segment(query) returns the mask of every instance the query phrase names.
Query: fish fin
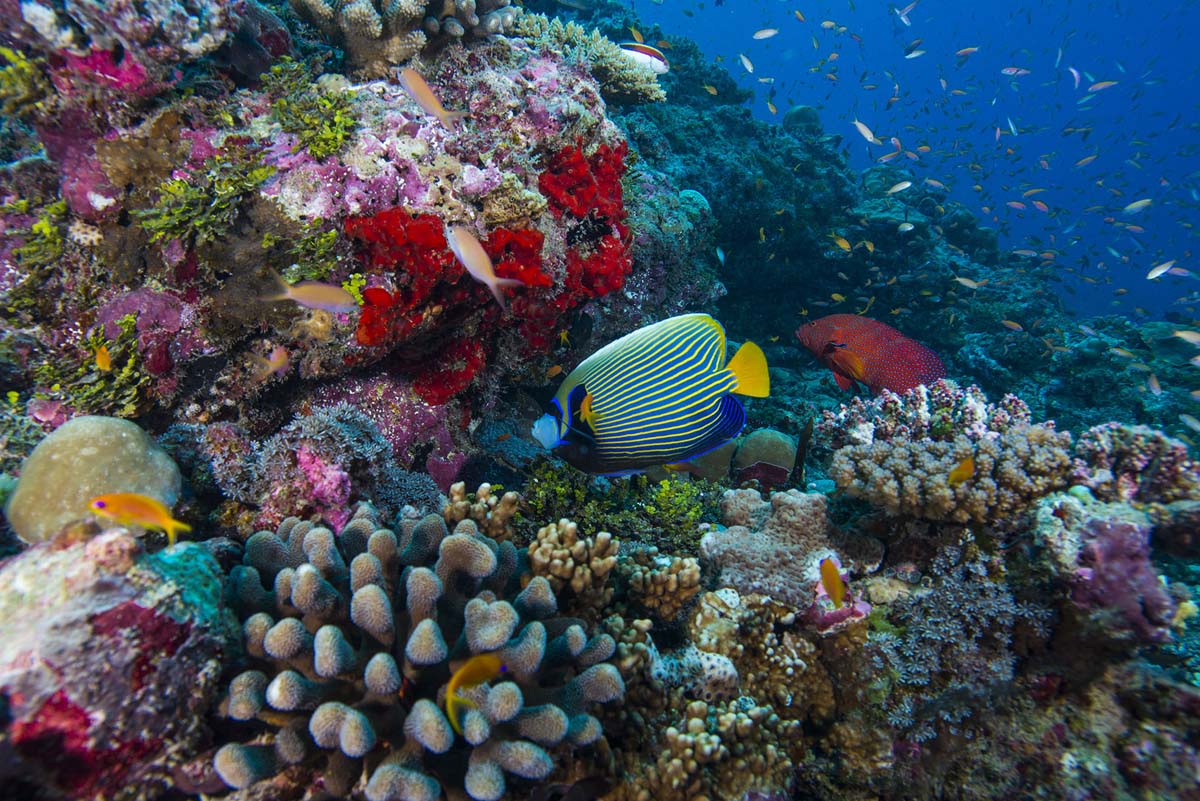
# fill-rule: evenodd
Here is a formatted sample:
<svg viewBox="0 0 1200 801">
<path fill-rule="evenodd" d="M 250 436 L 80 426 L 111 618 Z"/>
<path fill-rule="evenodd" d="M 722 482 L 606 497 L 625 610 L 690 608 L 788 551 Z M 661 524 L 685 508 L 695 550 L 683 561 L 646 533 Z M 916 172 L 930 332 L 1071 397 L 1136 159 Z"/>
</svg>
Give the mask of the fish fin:
<svg viewBox="0 0 1200 801">
<path fill-rule="evenodd" d="M 273 286 L 273 291 L 268 290 L 268 294 L 260 295 L 258 299 L 263 302 L 271 302 L 282 301 L 291 299 L 291 285 L 276 270 L 270 269 L 269 273 Z"/>
<path fill-rule="evenodd" d="M 863 381 L 866 371 L 866 366 L 862 359 L 855 351 L 843 345 L 835 345 L 831 343 L 832 349 L 829 356 L 831 364 L 836 371 L 856 381 Z"/>
<path fill-rule="evenodd" d="M 833 374 L 836 383 L 839 388 L 844 391 L 850 390 L 854 384 L 853 380 L 844 376 L 835 370 Z"/>
<path fill-rule="evenodd" d="M 174 546 L 176 539 L 178 533 L 188 533 L 192 531 L 192 526 L 177 520 L 171 519 L 166 525 L 165 529 L 168 539 L 168 547 Z"/>
<path fill-rule="evenodd" d="M 770 382 L 767 361 L 761 348 L 753 342 L 747 341 L 737 351 L 727 365 L 727 369 L 734 375 L 736 382 L 731 392 L 752 397 L 768 397 L 770 392 Z"/>
<path fill-rule="evenodd" d="M 441 124 L 449 131 L 454 131 L 458 124 L 463 120 L 469 117 L 469 112 L 463 111 L 446 111 L 440 118 Z"/>
<path fill-rule="evenodd" d="M 738 435 L 746 424 L 746 415 L 744 406 L 741 400 L 731 395 L 725 395 L 721 401 L 718 419 L 710 431 L 677 462 L 690 461 L 713 451 Z"/>
<path fill-rule="evenodd" d="M 462 735 L 462 729 L 459 721 L 460 713 L 459 707 L 475 708 L 475 704 L 471 701 L 456 694 L 448 691 L 445 699 L 446 715 L 454 730 L 457 734 Z"/>
<path fill-rule="evenodd" d="M 525 286 L 524 282 L 516 279 L 497 278 L 487 284 L 496 300 L 503 310 L 507 311 L 507 305 L 503 289 L 521 287 Z"/>
</svg>

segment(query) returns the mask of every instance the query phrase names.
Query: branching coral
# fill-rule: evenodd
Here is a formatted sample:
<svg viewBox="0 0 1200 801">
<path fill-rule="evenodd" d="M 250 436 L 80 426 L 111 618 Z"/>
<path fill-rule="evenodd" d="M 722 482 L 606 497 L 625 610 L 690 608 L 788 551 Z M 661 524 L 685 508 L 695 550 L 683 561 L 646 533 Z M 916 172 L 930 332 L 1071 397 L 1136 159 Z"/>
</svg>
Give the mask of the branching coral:
<svg viewBox="0 0 1200 801">
<path fill-rule="evenodd" d="M 886 392 L 870 404 L 859 401 L 833 413 L 826 413 L 818 428 L 837 448 L 829 474 L 850 496 L 863 498 L 893 514 L 943 522 L 1009 524 L 1037 498 L 1070 484 L 1071 434 L 1057 431 L 1052 422 L 1033 425 L 1026 405 L 1011 395 L 991 405 L 977 388 L 962 389 L 942 380 L 930 387 L 918 387 L 901 397 Z M 951 478 L 951 473 L 971 460 L 967 478 Z"/>
<path fill-rule="evenodd" d="M 515 537 L 511 521 L 517 512 L 520 501 L 518 493 L 509 491 L 497 496 L 490 483 L 481 484 L 473 495 L 468 493 L 464 482 L 457 482 L 450 487 L 449 500 L 443 511 L 443 516 L 448 525 L 454 526 L 464 520 L 471 519 L 483 534 L 498 542 L 511 540 Z"/>
<path fill-rule="evenodd" d="M 580 626 L 556 617 L 556 597 L 546 580 L 535 577 L 518 592 L 523 563 L 515 546 L 483 537 L 469 520 L 459 524 L 451 535 L 439 516 L 406 522 L 398 535 L 379 526 L 371 508 L 361 506 L 340 536 L 292 518 L 276 533 L 259 532 L 247 542 L 244 563 L 231 574 L 232 588 L 245 619 L 246 646 L 256 666 L 233 679 L 222 711 L 230 718 L 276 731 L 266 742 L 225 745 L 214 757 L 218 773 L 232 787 L 248 787 L 285 770 L 302 784 L 315 771 L 328 791 L 339 795 L 362 794 L 370 801 L 436 798 L 461 786 L 476 801 L 496 801 L 506 793 L 505 774 L 542 780 L 555 768 L 552 754 L 594 742 L 602 735 L 599 721 L 589 713 L 590 705 L 620 700 L 625 689 L 618 669 L 608 662 L 617 646 L 607 634 L 588 637 Z M 464 778 L 455 733 L 439 704 L 452 673 L 471 655 L 498 653 L 506 668 L 495 684 L 457 690 L 473 702 L 461 720 L 468 756 Z"/>
<path fill-rule="evenodd" d="M 661 555 L 656 547 L 635 549 L 618 563 L 618 573 L 626 583 L 629 600 L 649 611 L 656 619 L 669 623 L 675 620 L 681 611 L 701 591 L 701 570 L 697 558 Z"/>
<path fill-rule="evenodd" d="M 351 64 L 367 77 L 383 77 L 392 66 L 408 61 L 426 45 L 427 37 L 421 29 L 425 16 L 426 0 L 291 0 L 292 5 L 301 17 L 316 27 L 334 43 L 344 49 Z"/>
<path fill-rule="evenodd" d="M 519 6 L 511 4 L 511 0 L 430 0 L 423 27 L 431 37 L 442 35 L 451 39 L 460 39 L 466 37 L 484 37 L 508 32 L 512 30 L 518 17 L 522 12 Z"/>
<path fill-rule="evenodd" d="M 1089 487 L 1102 499 L 1130 501 L 1144 503 L 1167 503 L 1187 499 L 1200 500 L 1200 464 L 1190 459 L 1186 444 L 1149 427 L 1107 423 L 1089 429 L 1081 435 L 1075 449 L 1074 480 Z"/>
<path fill-rule="evenodd" d="M 598 31 L 588 32 L 579 24 L 527 13 L 516 21 L 515 32 L 536 46 L 561 50 L 569 57 L 583 61 L 598 81 L 607 101 L 618 103 L 660 102 L 666 98 L 652 69 L 625 56 L 621 48 Z"/>
<path fill-rule="evenodd" d="M 604 608 L 613 597 L 613 588 L 608 585 L 608 577 L 616 565 L 620 541 L 607 531 L 601 531 L 592 536 L 581 536 L 577 525 L 569 520 L 563 519 L 542 527 L 528 548 L 529 560 L 532 574 L 546 579 L 557 593 L 563 595 L 565 602 L 574 613 L 593 613 Z"/>
</svg>

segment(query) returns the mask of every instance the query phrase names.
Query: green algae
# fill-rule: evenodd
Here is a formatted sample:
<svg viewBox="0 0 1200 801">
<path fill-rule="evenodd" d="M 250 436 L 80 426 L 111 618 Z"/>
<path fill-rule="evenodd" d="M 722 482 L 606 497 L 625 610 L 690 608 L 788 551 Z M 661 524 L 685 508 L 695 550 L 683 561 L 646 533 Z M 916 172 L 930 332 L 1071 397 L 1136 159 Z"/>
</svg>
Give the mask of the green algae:
<svg viewBox="0 0 1200 801">
<path fill-rule="evenodd" d="M 81 413 L 106 415 L 125 418 L 134 417 L 147 410 L 153 379 L 145 370 L 139 349 L 135 315 L 131 314 L 118 319 L 119 332 L 114 340 L 107 339 L 101 330 L 94 331 L 84 338 L 77 356 L 45 361 L 35 369 L 35 377 L 40 385 L 49 388 L 49 395 L 67 401 L 72 408 Z M 107 349 L 111 359 L 111 370 L 99 370 L 94 356 L 102 347 Z"/>
<path fill-rule="evenodd" d="M 339 91 L 323 92 L 314 82 L 314 77 L 307 65 L 284 57 L 263 76 L 262 88 L 272 99 L 271 114 L 284 131 L 298 136 L 300 149 L 306 149 L 315 158 L 321 160 L 341 152 L 359 125 L 350 103 L 351 94 Z"/>
<path fill-rule="evenodd" d="M 132 211 L 142 228 L 149 232 L 151 242 L 179 239 L 188 245 L 218 240 L 229 232 L 237 218 L 245 201 L 275 172 L 275 167 L 263 164 L 258 154 L 242 147 L 231 147 L 205 161 L 203 168 L 195 171 L 184 178 L 169 178 L 159 185 L 157 203 L 153 207 Z"/>
</svg>

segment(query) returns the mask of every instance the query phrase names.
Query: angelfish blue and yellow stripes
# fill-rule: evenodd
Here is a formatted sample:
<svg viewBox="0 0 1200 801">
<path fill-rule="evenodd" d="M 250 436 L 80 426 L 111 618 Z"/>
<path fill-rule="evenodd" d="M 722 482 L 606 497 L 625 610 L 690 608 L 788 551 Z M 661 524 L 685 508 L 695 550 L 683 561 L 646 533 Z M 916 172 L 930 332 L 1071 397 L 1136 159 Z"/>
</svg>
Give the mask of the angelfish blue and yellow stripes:
<svg viewBox="0 0 1200 801">
<path fill-rule="evenodd" d="M 632 332 L 597 351 L 566 377 L 552 402 L 555 411 L 536 422 L 532 433 L 541 443 L 578 468 L 595 473 L 610 474 L 634 472 L 655 465 L 683 462 L 714 449 L 738 434 L 746 421 L 743 405 L 732 393 L 764 398 L 770 392 L 766 361 L 760 347 L 747 341 L 726 365 L 726 342 L 723 326 L 707 314 L 690 314 L 670 318 Z"/>
</svg>

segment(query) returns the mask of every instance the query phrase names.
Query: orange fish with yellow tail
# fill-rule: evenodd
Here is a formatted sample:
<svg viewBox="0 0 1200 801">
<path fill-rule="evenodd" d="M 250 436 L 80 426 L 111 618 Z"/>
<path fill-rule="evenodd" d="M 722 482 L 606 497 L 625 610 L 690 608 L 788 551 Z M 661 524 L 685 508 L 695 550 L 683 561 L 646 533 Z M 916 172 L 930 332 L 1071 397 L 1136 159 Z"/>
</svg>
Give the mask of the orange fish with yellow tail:
<svg viewBox="0 0 1200 801">
<path fill-rule="evenodd" d="M 462 731 L 459 720 L 462 707 L 474 708 L 474 704 L 469 700 L 458 695 L 458 690 L 472 687 L 488 682 L 507 671 L 507 667 L 497 653 L 487 653 L 472 656 L 455 671 L 448 682 L 444 699 L 446 716 L 455 732 L 461 735 Z"/>
<path fill-rule="evenodd" d="M 173 518 L 171 510 L 157 499 L 137 493 L 110 493 L 92 498 L 88 503 L 89 510 L 96 516 L 111 520 L 121 525 L 139 527 L 145 529 L 166 532 L 169 547 L 175 544 L 177 532 L 191 532 L 191 526 Z"/>
</svg>

